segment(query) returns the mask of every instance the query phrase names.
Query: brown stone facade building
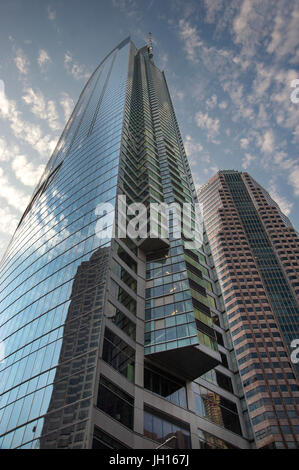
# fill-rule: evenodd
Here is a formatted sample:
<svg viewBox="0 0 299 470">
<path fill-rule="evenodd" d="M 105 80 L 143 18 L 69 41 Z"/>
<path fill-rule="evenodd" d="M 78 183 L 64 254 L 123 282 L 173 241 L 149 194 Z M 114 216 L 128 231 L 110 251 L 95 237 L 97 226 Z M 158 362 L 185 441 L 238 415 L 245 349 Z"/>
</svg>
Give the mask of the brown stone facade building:
<svg viewBox="0 0 299 470">
<path fill-rule="evenodd" d="M 199 201 L 203 204 L 205 226 L 216 273 L 223 296 L 227 315 L 227 325 L 232 337 L 232 354 L 235 359 L 236 370 L 240 375 L 244 396 L 244 406 L 247 406 L 257 447 L 288 448 L 297 448 L 299 441 L 299 409 L 298 366 L 291 361 L 292 341 L 299 337 L 299 236 L 289 221 L 269 195 L 249 174 L 228 170 L 220 171 L 205 184 L 198 192 Z"/>
</svg>

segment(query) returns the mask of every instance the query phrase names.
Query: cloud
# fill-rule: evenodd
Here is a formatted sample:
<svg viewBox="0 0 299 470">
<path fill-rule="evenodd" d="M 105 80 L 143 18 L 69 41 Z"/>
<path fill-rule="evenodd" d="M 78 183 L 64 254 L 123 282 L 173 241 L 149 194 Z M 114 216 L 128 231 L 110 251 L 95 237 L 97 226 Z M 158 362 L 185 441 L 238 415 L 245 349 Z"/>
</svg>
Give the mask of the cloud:
<svg viewBox="0 0 299 470">
<path fill-rule="evenodd" d="M 299 7 L 298 2 L 291 2 L 288 0 L 276 0 L 274 9 L 272 0 L 265 0 L 262 2 L 259 0 L 243 0 L 240 6 L 238 13 L 233 19 L 232 30 L 233 36 L 236 43 L 242 45 L 241 55 L 254 58 L 253 57 L 258 49 L 266 53 L 273 55 L 277 61 L 285 59 L 292 63 L 296 63 L 299 57 L 298 46 L 299 39 L 298 34 Z"/>
<path fill-rule="evenodd" d="M 248 153 L 246 153 L 242 160 L 242 168 L 245 170 L 247 170 L 251 163 L 252 162 L 256 159 L 256 157 Z"/>
<path fill-rule="evenodd" d="M 296 63 L 298 59 L 298 46 L 299 40 L 298 33 L 299 7 L 298 2 L 283 2 L 278 2 L 276 9 L 275 7 L 276 14 L 274 22 L 274 27 L 271 34 L 271 40 L 267 47 L 267 52 L 270 54 L 274 54 L 277 60 L 281 60 L 289 57 L 289 63 Z"/>
<path fill-rule="evenodd" d="M 227 107 L 227 102 L 223 101 L 220 103 L 219 104 L 219 108 L 222 109 L 226 109 Z"/>
<path fill-rule="evenodd" d="M 54 130 L 58 130 L 62 127 L 58 121 L 59 116 L 57 112 L 55 102 L 51 100 L 46 101 L 46 100 L 40 90 L 35 92 L 32 88 L 28 88 L 24 90 L 26 94 L 21 97 L 27 105 L 28 104 L 33 114 L 35 114 L 39 119 L 46 120 L 50 128 Z"/>
<path fill-rule="evenodd" d="M 293 186 L 294 194 L 295 196 L 299 196 L 299 165 L 295 165 L 289 174 L 288 178 L 288 182 Z"/>
<path fill-rule="evenodd" d="M 4 169 L 0 168 L 0 198 L 2 198 L 6 201 L 8 205 L 20 211 L 24 210 L 27 205 L 29 201 L 30 196 L 26 194 L 22 191 L 18 189 L 8 181 L 7 177 L 4 173 Z"/>
<path fill-rule="evenodd" d="M 70 96 L 66 92 L 62 92 L 64 93 L 61 93 L 61 97 L 59 102 L 64 112 L 64 118 L 65 122 L 67 122 L 74 108 L 74 102 Z"/>
<path fill-rule="evenodd" d="M 204 44 L 200 38 L 195 27 L 192 27 L 189 22 L 184 19 L 179 19 L 179 34 L 181 38 L 184 42 L 184 48 L 187 53 L 187 56 L 190 61 L 194 63 L 198 63 L 199 61 L 197 54 L 197 49 L 204 46 Z"/>
<path fill-rule="evenodd" d="M 234 111 L 232 117 L 233 121 L 238 121 L 240 118 L 254 120 L 254 109 L 249 104 L 247 98 L 248 94 L 248 90 L 244 90 L 244 83 L 242 80 L 242 75 L 250 63 L 242 58 L 236 56 L 231 50 L 212 46 L 208 47 L 201 39 L 197 29 L 184 19 L 180 19 L 178 27 L 178 33 L 180 38 L 184 44 L 184 49 L 187 53 L 187 58 L 195 65 L 201 64 L 202 70 L 200 74 L 192 84 L 192 90 L 198 88 L 202 88 L 203 77 L 212 76 L 219 80 L 219 84 L 223 91 L 228 94 L 234 106 Z M 222 100 L 220 109 L 225 109 L 227 106 L 227 102 Z M 210 85 L 207 83 L 206 88 Z"/>
<path fill-rule="evenodd" d="M 4 138 L 0 138 L 0 161 L 2 162 L 6 162 L 10 160 L 12 156 L 19 152 L 19 148 L 17 145 L 9 146 Z"/>
<path fill-rule="evenodd" d="M 72 75 L 76 80 L 80 80 L 82 79 L 87 80 L 90 76 L 90 72 L 87 71 L 84 65 L 80 65 L 76 62 L 74 62 L 72 56 L 70 52 L 66 52 L 64 58 L 64 66 L 68 73 Z"/>
<path fill-rule="evenodd" d="M 247 138 L 241 138 L 240 141 L 240 146 L 244 149 L 246 149 L 248 147 L 249 143 L 249 139 Z"/>
<path fill-rule="evenodd" d="M 206 105 L 207 109 L 212 109 L 216 106 L 217 102 L 217 97 L 214 93 L 210 98 L 206 100 Z"/>
<path fill-rule="evenodd" d="M 275 77 L 276 72 L 275 71 L 273 67 L 267 67 L 263 64 L 259 62 L 256 66 L 256 68 L 257 74 L 252 86 L 253 88 L 253 92 L 255 97 L 260 98 L 264 95 L 271 85 L 271 84 Z"/>
<path fill-rule="evenodd" d="M 207 131 L 207 136 L 208 140 L 215 142 L 214 139 L 219 133 L 219 127 L 220 123 L 218 118 L 213 119 L 207 114 L 209 113 L 204 113 L 200 111 L 196 113 L 195 117 L 196 123 L 198 127 Z"/>
<path fill-rule="evenodd" d="M 44 165 L 39 165 L 35 166 L 33 163 L 29 162 L 26 157 L 22 155 L 18 155 L 13 159 L 12 164 L 12 169 L 14 170 L 16 178 L 22 183 L 27 186 L 31 186 L 32 187 L 36 185 L 38 181 L 41 176 L 44 169 Z"/>
<path fill-rule="evenodd" d="M 53 62 L 52 61 L 49 55 L 46 50 L 42 49 L 40 49 L 37 61 L 40 67 L 43 68 L 44 65 L 49 62 Z"/>
<path fill-rule="evenodd" d="M 272 154 L 274 152 L 275 148 L 275 140 L 274 135 L 272 130 L 268 130 L 264 133 L 263 137 L 259 137 L 258 140 L 258 144 L 260 147 L 263 153 L 267 154 L 271 153 Z"/>
<path fill-rule="evenodd" d="M 164 52 L 159 54 L 157 59 L 156 60 L 156 64 L 157 62 L 159 67 L 162 71 L 163 70 L 166 68 L 168 61 L 168 57 L 167 53 Z"/>
<path fill-rule="evenodd" d="M 191 166 L 195 166 L 199 161 L 208 163 L 210 160 L 209 156 L 206 152 L 202 151 L 204 150 L 202 145 L 198 142 L 193 139 L 190 135 L 186 135 L 185 141 L 184 142 L 184 146 L 188 160 Z"/>
<path fill-rule="evenodd" d="M 221 0 L 212 0 L 214 1 L 208 0 L 204 0 L 206 12 L 206 22 L 209 23 L 214 23 L 218 14 L 222 9 L 223 5 L 223 1 Z"/>
<path fill-rule="evenodd" d="M 287 158 L 287 156 L 286 152 L 282 151 L 278 152 L 277 151 L 274 155 L 274 163 L 278 165 L 280 169 L 285 170 L 289 170 L 293 168 L 294 166 L 294 160 Z"/>
<path fill-rule="evenodd" d="M 19 220 L 19 216 L 7 206 L 3 206 L 5 207 L 0 207 L 0 232 L 6 235 L 13 235 L 14 232 L 18 224 Z M 1 251 L 3 252 L 7 245 L 7 243 L 6 242 L 5 246 L 1 246 L 2 244 L 0 246 Z M 0 255 L 0 260 L 1 258 L 1 253 Z"/>
<path fill-rule="evenodd" d="M 56 139 L 54 139 L 49 135 L 43 135 L 40 126 L 23 120 L 20 111 L 17 109 L 15 101 L 8 99 L 3 91 L 0 90 L 0 117 L 7 120 L 9 122 L 11 129 L 16 137 L 31 145 L 37 152 L 44 156 L 50 156 L 56 145 Z"/>
<path fill-rule="evenodd" d="M 30 62 L 21 49 L 18 49 L 16 54 L 17 54 L 15 58 L 14 57 L 14 61 L 20 73 L 26 75 L 28 74 Z"/>
<path fill-rule="evenodd" d="M 241 56 L 253 57 L 257 49 L 269 33 L 269 28 L 271 23 L 271 19 L 273 15 L 273 7 L 269 1 L 260 2 L 260 0 L 243 0 L 241 4 L 239 12 L 235 17 L 233 21 L 232 30 L 233 35 L 236 44 L 241 44 L 242 48 L 241 52 Z"/>
<path fill-rule="evenodd" d="M 291 146 L 299 142 L 299 106 L 291 102 L 290 97 L 293 90 L 290 83 L 299 76 L 294 63 L 299 62 L 298 33 L 299 3 L 286 0 L 277 0 L 274 10 L 272 1 L 248 0 L 232 0 L 228 5 L 224 2 L 206 0 L 205 5 L 206 23 L 218 22 L 210 36 L 203 36 L 204 25 L 196 23 L 196 18 L 190 16 L 187 22 L 184 16 L 178 22 L 177 34 L 182 42 L 186 58 L 193 67 L 193 75 L 187 85 L 198 104 L 201 112 L 196 114 L 197 126 L 205 132 L 211 142 L 223 131 L 234 143 L 241 130 L 240 146 L 244 151 L 240 164 L 246 169 L 259 161 L 260 177 L 268 179 L 276 174 L 292 187 L 295 197 L 299 195 L 299 169 L 298 159 L 293 156 L 297 150 Z M 231 124 L 225 122 L 223 129 L 220 128 L 220 117 L 219 113 L 223 108 L 230 119 Z M 290 210 L 291 204 L 283 195 L 279 195 L 280 200 L 285 199 L 284 209 Z M 212 97 L 214 93 L 217 97 L 217 104 Z M 219 33 L 221 29 L 224 33 L 220 38 Z M 206 104 L 206 111 L 202 107 L 202 103 Z M 236 44 L 230 45 L 230 38 Z M 231 159 L 235 157 L 231 151 Z M 266 168 L 267 174 L 262 173 Z M 221 27 L 217 28 L 220 21 Z"/>
<path fill-rule="evenodd" d="M 172 100 L 175 101 L 175 100 L 182 101 L 184 99 L 185 95 L 185 93 L 183 91 L 172 86 L 170 92 Z"/>
<path fill-rule="evenodd" d="M 278 193 L 277 188 L 273 180 L 271 180 L 270 183 L 269 193 L 272 199 L 276 202 L 283 213 L 287 216 L 290 214 L 293 206 L 293 203 L 289 201 L 283 196 L 282 196 Z"/>
<path fill-rule="evenodd" d="M 137 2 L 134 0 L 112 0 L 112 3 L 114 7 L 118 9 L 123 13 L 130 18 L 132 18 L 136 21 L 137 20 L 138 22 L 142 20 L 142 17 L 140 13 L 137 8 Z"/>
</svg>

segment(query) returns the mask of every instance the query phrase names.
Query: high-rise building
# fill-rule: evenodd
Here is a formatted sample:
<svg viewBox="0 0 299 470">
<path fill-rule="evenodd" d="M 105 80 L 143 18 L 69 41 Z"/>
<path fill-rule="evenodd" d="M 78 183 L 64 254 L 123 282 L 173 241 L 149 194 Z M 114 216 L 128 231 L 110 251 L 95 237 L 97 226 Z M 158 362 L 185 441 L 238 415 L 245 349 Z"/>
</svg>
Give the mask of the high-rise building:
<svg viewBox="0 0 299 470">
<path fill-rule="evenodd" d="M 188 237 L 175 236 L 177 218 L 172 214 L 169 218 L 169 237 L 139 237 L 114 235 L 109 228 L 120 226 L 120 219 L 124 218 L 129 227 L 132 217 L 125 217 L 117 196 L 126 196 L 128 204 L 143 203 L 147 210 L 150 204 L 190 203 L 189 232 L 194 224 L 195 190 L 164 75 L 154 64 L 151 44 L 138 50 L 127 38 L 102 61 L 86 84 L 40 181 L 8 247 L 0 267 L 0 335 L 6 355 L 0 366 L 0 448 L 155 448 L 162 444 L 177 448 L 248 448 L 251 444 L 247 429 L 248 417 L 242 403 L 229 352 L 231 337 L 224 332 L 223 306 L 202 244 L 197 249 L 187 248 Z M 147 230 L 147 212 L 143 223 Z"/>
<path fill-rule="evenodd" d="M 257 447 L 272 446 L 278 448 L 297 448 L 299 440 L 299 404 L 298 365 L 292 363 L 292 341 L 299 338 L 299 236 L 289 221 L 266 191 L 247 173 L 226 170 L 220 171 L 199 189 L 198 196 L 203 206 L 205 225 L 212 257 L 223 296 L 226 310 L 227 322 L 233 341 L 234 350 Z"/>
</svg>

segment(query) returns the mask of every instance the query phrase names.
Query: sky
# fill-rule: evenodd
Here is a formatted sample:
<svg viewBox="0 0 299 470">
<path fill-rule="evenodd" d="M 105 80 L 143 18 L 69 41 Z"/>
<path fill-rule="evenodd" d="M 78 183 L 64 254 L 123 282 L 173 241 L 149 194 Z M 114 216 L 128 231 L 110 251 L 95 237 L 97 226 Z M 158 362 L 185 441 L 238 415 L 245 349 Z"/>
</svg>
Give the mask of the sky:
<svg viewBox="0 0 299 470">
<path fill-rule="evenodd" d="M 120 42 L 129 35 L 138 48 L 144 45 L 150 30 L 153 38 L 154 61 L 165 73 L 196 186 L 201 186 L 220 169 L 234 169 L 248 172 L 266 188 L 299 231 L 299 162 L 298 153 L 299 131 L 299 27 L 299 0 L 53 0 L 0 0 L 0 258 L 2 256 L 43 170 L 86 81 L 101 60 Z"/>
</svg>

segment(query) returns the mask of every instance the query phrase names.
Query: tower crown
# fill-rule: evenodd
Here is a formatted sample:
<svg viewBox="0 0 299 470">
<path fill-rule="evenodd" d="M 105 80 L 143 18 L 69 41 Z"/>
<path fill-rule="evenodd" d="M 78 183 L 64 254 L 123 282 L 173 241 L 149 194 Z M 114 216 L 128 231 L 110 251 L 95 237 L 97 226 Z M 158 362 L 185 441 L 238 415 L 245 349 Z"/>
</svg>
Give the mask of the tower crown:
<svg viewBox="0 0 299 470">
<path fill-rule="evenodd" d="M 153 53 L 152 38 L 152 34 L 153 33 L 149 32 L 148 37 L 148 48 L 149 58 L 152 59 L 153 57 Z"/>
</svg>

